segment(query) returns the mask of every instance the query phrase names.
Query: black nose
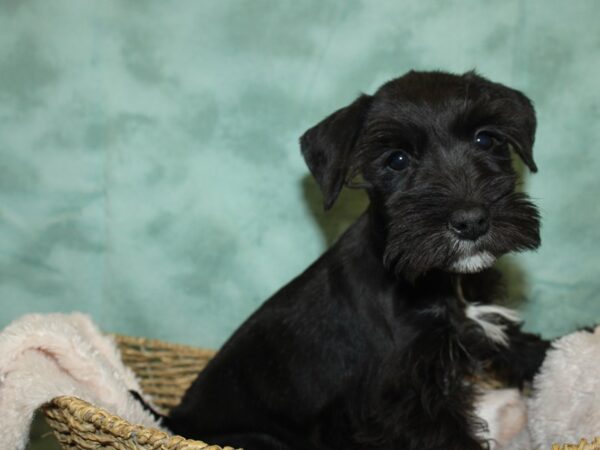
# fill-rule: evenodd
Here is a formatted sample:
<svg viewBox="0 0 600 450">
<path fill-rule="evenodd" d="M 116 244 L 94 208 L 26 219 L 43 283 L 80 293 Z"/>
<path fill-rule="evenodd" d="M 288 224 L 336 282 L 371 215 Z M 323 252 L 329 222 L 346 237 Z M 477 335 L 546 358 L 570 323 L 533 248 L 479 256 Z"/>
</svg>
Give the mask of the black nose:
<svg viewBox="0 0 600 450">
<path fill-rule="evenodd" d="M 470 206 L 457 209 L 451 213 L 449 221 L 449 227 L 459 238 L 469 240 L 475 240 L 486 233 L 489 228 L 489 216 L 487 210 L 481 206 Z"/>
</svg>

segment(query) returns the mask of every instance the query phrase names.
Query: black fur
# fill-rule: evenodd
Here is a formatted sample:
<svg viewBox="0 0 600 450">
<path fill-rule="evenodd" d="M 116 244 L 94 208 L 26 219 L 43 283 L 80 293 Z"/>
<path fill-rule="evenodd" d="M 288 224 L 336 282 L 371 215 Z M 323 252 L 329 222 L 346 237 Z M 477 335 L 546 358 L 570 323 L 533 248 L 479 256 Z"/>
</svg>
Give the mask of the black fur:
<svg viewBox="0 0 600 450">
<path fill-rule="evenodd" d="M 188 390 L 180 405 L 167 417 L 167 425 L 178 434 L 216 444 L 244 447 L 248 450 L 277 449 L 481 449 L 487 445 L 478 434 L 486 425 L 473 415 L 473 402 L 477 393 L 470 380 L 488 367 L 518 387 L 532 378 L 542 361 L 548 344 L 539 337 L 521 332 L 518 325 L 505 323 L 509 346 L 490 341 L 479 324 L 467 317 L 465 299 L 486 303 L 494 300 L 499 280 L 492 268 L 482 267 L 458 276 L 456 263 L 467 255 L 485 252 L 496 258 L 508 252 L 535 248 L 540 244 L 538 212 L 523 193 L 515 192 L 516 176 L 511 164 L 511 147 L 531 170 L 537 170 L 532 155 L 536 120 L 532 105 L 523 94 L 469 72 L 460 76 L 437 72 L 411 72 L 382 86 L 373 96 L 363 95 L 306 132 L 301 139 L 302 152 L 324 195 L 326 209 L 333 204 L 344 184 L 359 175 L 371 201 L 368 209 L 321 258 L 272 297 L 239 328 Z M 475 241 L 458 240 L 447 225 L 451 211 L 476 204 L 489 211 L 489 231 Z M 411 164 L 404 170 L 393 170 L 386 162 L 397 149 L 405 151 Z M 494 136 L 494 147 L 485 150 L 474 143 L 474 135 L 482 130 Z"/>
</svg>

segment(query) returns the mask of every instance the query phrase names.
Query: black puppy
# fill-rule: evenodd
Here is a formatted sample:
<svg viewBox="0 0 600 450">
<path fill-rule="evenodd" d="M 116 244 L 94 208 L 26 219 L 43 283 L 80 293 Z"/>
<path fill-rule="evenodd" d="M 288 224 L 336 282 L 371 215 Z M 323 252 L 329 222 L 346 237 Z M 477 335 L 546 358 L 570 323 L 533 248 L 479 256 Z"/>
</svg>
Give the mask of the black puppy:
<svg viewBox="0 0 600 450">
<path fill-rule="evenodd" d="M 500 280 L 490 268 L 498 257 L 508 252 L 534 249 L 540 244 L 538 212 L 523 193 L 515 192 L 516 176 L 511 163 L 512 148 L 532 171 L 537 170 L 532 155 L 536 122 L 533 106 L 523 94 L 470 72 L 460 76 L 439 72 L 411 72 L 382 86 L 374 95 L 363 95 L 306 132 L 301 139 L 302 152 L 324 195 L 326 209 L 332 206 L 344 184 L 359 175 L 371 201 L 367 210 L 321 258 L 271 298 L 241 326 L 200 375 L 166 421 L 173 432 L 212 443 L 256 450 L 281 449 L 480 449 L 486 446 L 480 433 L 484 425 L 472 414 L 476 391 L 471 378 L 489 368 L 516 386 L 532 378 L 542 361 L 549 343 L 521 331 L 512 312 L 492 304 Z"/>
</svg>

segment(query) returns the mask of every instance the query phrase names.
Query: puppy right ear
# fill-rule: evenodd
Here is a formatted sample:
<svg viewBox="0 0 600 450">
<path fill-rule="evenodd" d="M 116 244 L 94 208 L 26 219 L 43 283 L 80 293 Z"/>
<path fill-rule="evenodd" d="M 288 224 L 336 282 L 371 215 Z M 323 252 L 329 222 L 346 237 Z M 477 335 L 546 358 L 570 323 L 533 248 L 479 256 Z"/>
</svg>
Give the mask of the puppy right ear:
<svg viewBox="0 0 600 450">
<path fill-rule="evenodd" d="M 519 130 L 515 133 L 515 137 L 512 143 L 516 152 L 521 158 L 525 164 L 533 173 L 537 172 L 537 166 L 533 158 L 533 147 L 537 123 L 535 111 L 531 100 L 519 91 L 513 90 L 513 92 L 520 108 L 515 112 L 515 116 L 521 125 Z"/>
<path fill-rule="evenodd" d="M 329 209 L 335 202 L 346 180 L 350 167 L 351 156 L 354 152 L 357 140 L 361 133 L 372 98 L 372 96 L 363 94 L 349 105 L 335 112 L 304 133 L 300 139 L 301 151 L 306 163 L 317 182 L 324 197 L 324 209 Z"/>
</svg>

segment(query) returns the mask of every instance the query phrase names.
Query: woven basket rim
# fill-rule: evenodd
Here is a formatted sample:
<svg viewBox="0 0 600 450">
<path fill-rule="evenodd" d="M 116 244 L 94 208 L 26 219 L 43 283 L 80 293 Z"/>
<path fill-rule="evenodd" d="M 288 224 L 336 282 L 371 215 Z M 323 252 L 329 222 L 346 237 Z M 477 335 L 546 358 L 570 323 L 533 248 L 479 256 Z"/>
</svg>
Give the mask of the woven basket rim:
<svg viewBox="0 0 600 450">
<path fill-rule="evenodd" d="M 196 449 L 217 450 L 222 449 L 222 447 L 211 445 L 201 441 L 193 440 L 176 435 L 170 435 L 165 432 L 158 429 L 137 424 L 133 424 L 116 415 L 113 414 L 102 408 L 93 405 L 86 401 L 74 396 L 59 396 L 51 400 L 45 407 L 54 406 L 66 410 L 72 415 L 83 422 L 94 425 L 95 429 L 118 438 L 128 438 L 134 436 L 139 444 L 144 445 L 148 444 L 155 445 L 161 445 L 161 448 L 184 448 L 180 445 L 185 443 L 185 448 Z"/>
<path fill-rule="evenodd" d="M 188 345 L 175 343 L 151 338 L 132 336 L 115 333 L 108 334 L 118 343 L 125 344 L 131 346 L 148 347 L 152 347 L 153 349 L 176 350 L 179 355 L 183 354 L 197 356 L 212 357 L 216 354 L 216 350 Z"/>
</svg>

